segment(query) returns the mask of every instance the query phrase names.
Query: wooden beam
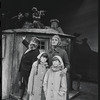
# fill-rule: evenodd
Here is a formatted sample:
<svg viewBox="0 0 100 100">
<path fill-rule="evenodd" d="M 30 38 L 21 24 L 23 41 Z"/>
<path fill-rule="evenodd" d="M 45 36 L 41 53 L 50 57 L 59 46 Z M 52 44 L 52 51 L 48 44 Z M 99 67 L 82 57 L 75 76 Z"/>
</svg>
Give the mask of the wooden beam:
<svg viewBox="0 0 100 100">
<path fill-rule="evenodd" d="M 74 98 L 79 95 L 80 92 L 78 91 L 72 90 L 74 91 L 69 92 L 69 100 L 73 99 Z"/>
</svg>

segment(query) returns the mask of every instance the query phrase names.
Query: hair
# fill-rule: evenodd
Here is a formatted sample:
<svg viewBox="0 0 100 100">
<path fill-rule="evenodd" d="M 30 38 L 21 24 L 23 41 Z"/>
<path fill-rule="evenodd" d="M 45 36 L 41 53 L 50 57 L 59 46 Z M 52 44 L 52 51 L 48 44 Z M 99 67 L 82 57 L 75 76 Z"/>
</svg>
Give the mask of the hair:
<svg viewBox="0 0 100 100">
<path fill-rule="evenodd" d="M 57 57 L 53 57 L 52 59 L 52 63 L 53 61 L 57 61 L 57 59 L 60 63 L 60 61 Z"/>
<path fill-rule="evenodd" d="M 51 24 L 53 22 L 59 23 L 59 20 L 57 19 L 52 19 L 50 20 Z"/>
<path fill-rule="evenodd" d="M 52 59 L 52 67 L 53 65 L 53 61 L 58 61 L 59 63 L 59 65 L 58 65 L 60 69 L 62 68 L 61 63 L 61 62 L 58 58 L 54 56 Z"/>
<path fill-rule="evenodd" d="M 37 11 L 37 9 L 38 8 L 34 7 L 33 6 L 32 11 Z"/>
<path fill-rule="evenodd" d="M 52 48 L 52 38 L 54 38 L 54 37 L 58 39 L 58 43 L 57 46 L 62 47 L 62 43 L 61 39 L 59 35 L 54 35 L 50 40 L 50 45 Z"/>
<path fill-rule="evenodd" d="M 43 57 L 47 58 L 47 61 L 46 61 L 48 64 L 49 60 L 48 61 L 49 58 L 47 53 L 43 53 L 40 58 L 39 60 L 38 58 L 38 64 L 40 64 L 40 60 L 42 56 Z"/>
<path fill-rule="evenodd" d="M 49 58 L 47 53 L 43 53 L 40 58 L 40 59 L 37 60 L 37 70 L 38 68 L 38 64 L 40 64 L 40 60 L 42 56 L 43 57 L 47 58 L 47 61 L 45 62 L 49 63 L 49 59 L 48 61 Z M 37 73 L 38 75 L 38 72 Z"/>
<path fill-rule="evenodd" d="M 40 41 L 39 40 L 37 37 L 32 37 L 30 43 L 31 41 L 37 43 L 38 45 Z"/>
</svg>

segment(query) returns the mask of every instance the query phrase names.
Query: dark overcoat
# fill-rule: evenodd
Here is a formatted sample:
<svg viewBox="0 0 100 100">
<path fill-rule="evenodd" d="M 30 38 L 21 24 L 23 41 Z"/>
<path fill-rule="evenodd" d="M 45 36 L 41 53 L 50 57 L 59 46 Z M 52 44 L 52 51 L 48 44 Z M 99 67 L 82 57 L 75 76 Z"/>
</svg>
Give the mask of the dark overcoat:
<svg viewBox="0 0 100 100">
<path fill-rule="evenodd" d="M 56 55 L 60 56 L 62 58 L 64 65 L 65 68 L 69 68 L 70 67 L 70 63 L 68 57 L 67 52 L 63 49 L 59 47 L 56 47 L 55 49 L 56 50 L 50 49 L 47 51 L 49 56 L 49 66 L 53 65 L 52 64 L 52 58 Z"/>
<path fill-rule="evenodd" d="M 36 50 L 31 50 L 26 53 L 24 53 L 21 59 L 19 70 L 20 73 L 23 78 L 28 82 L 28 77 L 29 77 L 32 66 L 33 62 L 35 62 L 37 60 L 37 56 L 38 56 L 40 52 L 39 53 L 39 49 L 34 49 Z M 22 43 L 28 48 L 29 43 L 25 40 L 23 40 Z"/>
</svg>

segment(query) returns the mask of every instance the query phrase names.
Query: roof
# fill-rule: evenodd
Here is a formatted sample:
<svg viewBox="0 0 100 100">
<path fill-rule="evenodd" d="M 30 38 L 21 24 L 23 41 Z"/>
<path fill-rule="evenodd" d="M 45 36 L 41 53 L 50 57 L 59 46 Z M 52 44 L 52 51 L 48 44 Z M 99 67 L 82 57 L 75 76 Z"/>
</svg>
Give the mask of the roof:
<svg viewBox="0 0 100 100">
<path fill-rule="evenodd" d="M 63 36 L 71 37 L 75 37 L 72 35 L 62 33 L 58 33 L 56 30 L 52 29 L 25 29 L 27 28 L 23 29 L 25 28 L 21 28 L 19 29 L 10 29 L 4 30 L 1 32 L 7 33 L 19 32 L 18 33 L 22 32 L 20 33 L 25 32 L 36 33 L 49 34 L 54 34 L 55 36 L 55 34 Z"/>
</svg>

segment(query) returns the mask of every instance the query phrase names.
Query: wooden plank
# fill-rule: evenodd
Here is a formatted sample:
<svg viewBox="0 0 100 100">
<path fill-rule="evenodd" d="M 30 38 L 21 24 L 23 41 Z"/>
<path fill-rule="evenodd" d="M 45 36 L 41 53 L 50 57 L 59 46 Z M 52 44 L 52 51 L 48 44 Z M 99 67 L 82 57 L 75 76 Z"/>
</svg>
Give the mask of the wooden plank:
<svg viewBox="0 0 100 100">
<path fill-rule="evenodd" d="M 37 33 L 50 34 L 55 34 L 65 36 L 71 37 L 75 37 L 75 36 L 67 34 L 62 33 L 58 33 L 56 30 L 52 29 L 31 29 L 22 28 L 18 29 L 11 29 L 1 31 L 5 33 L 7 33 L 5 32 L 10 33 L 15 33 L 13 32 L 20 33 L 26 33 L 24 32 L 33 33 Z"/>
<path fill-rule="evenodd" d="M 70 100 L 75 97 L 79 95 L 79 91 L 78 91 L 72 90 L 74 91 L 69 92 L 69 100 Z"/>
<path fill-rule="evenodd" d="M 10 94 L 10 96 L 9 97 L 14 99 L 17 100 L 19 99 L 19 94 L 17 93 L 15 94 Z"/>
<path fill-rule="evenodd" d="M 9 97 L 9 93 L 11 92 L 11 84 L 12 86 L 11 79 L 12 65 L 12 60 L 13 60 L 12 56 L 13 46 L 13 41 L 14 35 L 12 34 L 6 34 L 6 45 L 5 50 L 6 48 L 5 52 L 5 56 L 2 60 L 2 69 L 3 67 L 2 72 L 2 80 L 3 78 L 2 83 L 2 98 L 4 99 L 8 97 Z"/>
</svg>

